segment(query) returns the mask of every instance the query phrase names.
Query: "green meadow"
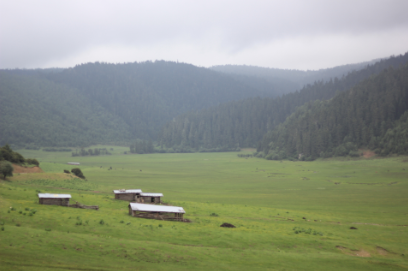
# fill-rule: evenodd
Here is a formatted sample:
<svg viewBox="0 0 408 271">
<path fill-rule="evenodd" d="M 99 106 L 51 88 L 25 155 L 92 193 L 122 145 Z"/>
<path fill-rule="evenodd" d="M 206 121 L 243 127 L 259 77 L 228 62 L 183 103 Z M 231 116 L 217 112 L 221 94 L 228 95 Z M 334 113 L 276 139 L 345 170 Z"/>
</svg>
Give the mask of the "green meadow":
<svg viewBox="0 0 408 271">
<path fill-rule="evenodd" d="M 88 157 L 71 157 L 71 152 L 51 152 L 18 150 L 25 158 L 37 158 L 44 173 L 17 173 L 5 180 L 0 180 L 0 270 L 249 270 L 408 270 L 408 158 L 403 156 L 379 159 L 332 159 L 309 162 L 271 161 L 255 158 L 239 158 L 236 153 L 212 153 L 124 155 L 128 148 L 113 146 L 103 146 L 113 148 L 112 155 Z M 112 190 L 138 188 L 146 192 L 162 192 L 166 203 L 183 207 L 191 223 L 173 222 L 134 218 L 128 215 L 128 202 L 114 200 Z M 68 193 L 72 195 L 71 201 L 89 205 L 99 205 L 99 211 L 38 204 L 38 191 L 52 193 Z M 66 162 L 78 162 L 87 180 L 82 180 L 63 173 L 64 168 L 70 170 L 75 167 Z M 237 228 L 220 228 L 223 222 L 234 224 Z"/>
</svg>

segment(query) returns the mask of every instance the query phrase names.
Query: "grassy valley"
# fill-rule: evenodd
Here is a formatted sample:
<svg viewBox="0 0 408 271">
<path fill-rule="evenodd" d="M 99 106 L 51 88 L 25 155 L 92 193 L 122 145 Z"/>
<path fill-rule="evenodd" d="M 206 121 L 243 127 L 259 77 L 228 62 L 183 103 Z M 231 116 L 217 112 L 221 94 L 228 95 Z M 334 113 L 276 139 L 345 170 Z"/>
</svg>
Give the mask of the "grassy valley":
<svg viewBox="0 0 408 271">
<path fill-rule="evenodd" d="M 0 182 L 0 223 L 3 230 L 0 234 L 0 264 L 4 269 L 23 270 L 65 269 L 86 270 L 152 270 L 207 270 L 211 268 L 221 270 L 326 270 L 406 270 L 408 266 L 406 243 L 408 239 L 407 218 L 408 160 L 406 156 L 377 159 L 329 159 L 310 162 L 270 161 L 257 158 L 239 158 L 236 153 L 208 153 L 123 155 L 126 148 L 103 146 L 113 150 L 110 156 L 72 157 L 66 152 L 46 152 L 30 150 L 18 150 L 24 157 L 37 157 L 43 172 L 37 173 L 17 173 Z M 128 215 L 127 202 L 114 200 L 112 190 L 122 188 L 140 188 L 145 192 L 162 192 L 166 203 L 183 207 L 192 223 L 172 222 L 134 218 Z M 99 205 L 100 211 L 40 205 L 37 196 L 38 191 L 52 193 L 71 193 L 71 203 L 76 201 L 89 205 Z M 66 162 L 77 161 L 87 180 L 78 179 L 62 172 L 72 168 Z M 218 227 L 225 222 L 235 225 L 234 229 Z"/>
</svg>

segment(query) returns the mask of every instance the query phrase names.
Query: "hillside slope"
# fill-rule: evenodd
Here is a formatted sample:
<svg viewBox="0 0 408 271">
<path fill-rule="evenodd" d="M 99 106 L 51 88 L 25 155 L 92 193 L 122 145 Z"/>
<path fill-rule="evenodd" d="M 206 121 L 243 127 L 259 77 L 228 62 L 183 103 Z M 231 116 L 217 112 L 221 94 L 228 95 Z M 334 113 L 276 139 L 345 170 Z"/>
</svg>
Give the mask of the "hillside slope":
<svg viewBox="0 0 408 271">
<path fill-rule="evenodd" d="M 288 94 L 275 98 L 252 98 L 220 105 L 212 108 L 191 112 L 181 115 L 164 126 L 160 139 L 163 145 L 181 150 L 188 151 L 200 149 L 225 149 L 233 150 L 239 147 L 256 147 L 258 142 L 268 132 L 281 123 L 299 107 L 310 101 L 332 99 L 336 94 L 347 90 L 369 77 L 379 73 L 389 67 L 397 67 L 408 62 L 408 52 L 404 55 L 390 58 L 369 66 L 359 71 L 355 71 L 340 79 L 336 78 L 327 82 L 316 82 L 312 85 L 305 86 L 298 92 Z"/>
<path fill-rule="evenodd" d="M 192 65 L 172 62 L 158 61 L 138 63 L 118 64 L 89 63 L 77 66 L 59 73 L 49 74 L 47 79 L 79 89 L 83 95 L 97 102 L 112 114 L 121 118 L 130 127 L 130 131 L 134 137 L 145 139 L 155 139 L 162 126 L 171 119 L 184 112 L 210 107 L 226 102 L 256 96 L 265 96 L 263 92 L 239 83 L 230 77 L 204 68 L 196 67 Z"/>
<path fill-rule="evenodd" d="M 257 66 L 237 65 L 220 65 L 211 67 L 210 69 L 230 75 L 234 77 L 248 77 L 248 83 L 256 79 L 267 82 L 271 85 L 271 88 L 279 92 L 279 94 L 285 94 L 299 90 L 304 86 L 308 84 L 312 84 L 317 81 L 328 81 L 335 78 L 341 78 L 354 71 L 357 71 L 365 68 L 369 65 L 372 65 L 380 61 L 380 59 L 360 63 L 343 65 L 331 68 L 316 70 L 306 70 L 308 71 L 258 67 Z M 246 79 L 241 78 L 241 82 Z"/>
<path fill-rule="evenodd" d="M 108 112 L 101 106 L 82 94 L 79 90 L 29 75 L 17 75 L 1 70 L 0 75 L 1 86 L 0 91 L 0 145 L 9 144 L 19 145 L 54 146 L 79 146 L 100 143 L 127 141 L 131 138 L 128 125 L 118 117 Z"/>
<path fill-rule="evenodd" d="M 376 152 L 386 155 L 390 153 L 408 154 L 408 64 L 398 69 L 389 68 L 376 76 L 368 78 L 351 89 L 340 94 L 328 101 L 318 101 L 303 106 L 294 113 L 282 124 L 264 136 L 258 150 L 266 154 L 266 159 L 279 159 L 304 157 L 309 160 L 319 157 L 343 156 L 345 155 L 358 156 L 357 148 L 364 148 L 377 149 Z"/>
</svg>

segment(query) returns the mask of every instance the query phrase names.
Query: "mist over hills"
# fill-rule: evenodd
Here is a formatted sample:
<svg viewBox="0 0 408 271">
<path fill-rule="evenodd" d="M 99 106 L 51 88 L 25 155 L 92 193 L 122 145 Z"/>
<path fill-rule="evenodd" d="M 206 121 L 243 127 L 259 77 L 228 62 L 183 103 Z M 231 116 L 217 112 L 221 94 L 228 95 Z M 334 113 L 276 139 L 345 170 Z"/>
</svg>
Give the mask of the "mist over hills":
<svg viewBox="0 0 408 271">
<path fill-rule="evenodd" d="M 315 71 L 309 70 L 306 71 L 300 70 L 278 69 L 274 68 L 266 68 L 254 66 L 240 65 L 219 65 L 210 67 L 210 69 L 228 74 L 239 80 L 242 76 L 251 77 L 251 81 L 256 79 L 266 82 L 270 84 L 272 88 L 277 89 L 278 94 L 285 94 L 299 90 L 304 86 L 308 84 L 311 84 L 317 81 L 327 81 L 336 78 L 341 78 L 351 72 L 360 70 L 365 68 L 369 65 L 375 64 L 377 62 L 381 61 L 381 59 L 372 60 L 360 63 L 350 64 L 324 69 L 320 69 Z"/>
<path fill-rule="evenodd" d="M 238 147 L 256 147 L 262 138 L 285 120 L 301 106 L 310 101 L 331 99 L 343 91 L 347 91 L 363 80 L 381 72 L 390 66 L 398 67 L 408 61 L 408 54 L 382 60 L 342 66 L 318 71 L 305 71 L 270 69 L 246 66 L 219 66 L 208 69 L 194 66 L 189 64 L 163 61 L 118 64 L 96 63 L 83 64 L 67 69 L 0 70 L 0 144 L 10 144 L 18 146 L 86 146 L 99 143 L 124 144 L 130 145 L 137 140 L 152 140 L 164 147 L 177 151 L 220 150 L 234 150 Z"/>
</svg>

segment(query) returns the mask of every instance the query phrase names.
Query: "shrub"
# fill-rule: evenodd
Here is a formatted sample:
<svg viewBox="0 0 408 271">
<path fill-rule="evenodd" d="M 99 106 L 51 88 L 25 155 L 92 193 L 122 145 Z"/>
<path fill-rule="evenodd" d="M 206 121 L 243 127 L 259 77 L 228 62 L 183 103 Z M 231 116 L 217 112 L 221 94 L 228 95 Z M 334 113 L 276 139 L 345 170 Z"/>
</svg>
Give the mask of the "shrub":
<svg viewBox="0 0 408 271">
<path fill-rule="evenodd" d="M 215 213 L 211 213 L 210 216 L 213 216 L 218 217 L 219 215 Z"/>
<path fill-rule="evenodd" d="M 64 168 L 64 173 L 70 174 L 70 171 L 65 169 Z"/>
<path fill-rule="evenodd" d="M 99 224 L 104 225 L 105 223 L 103 219 L 101 219 L 99 223 Z"/>
<path fill-rule="evenodd" d="M 84 180 L 85 177 L 82 172 L 80 168 L 73 168 L 71 171 L 73 174 L 80 178 L 83 178 Z"/>
<path fill-rule="evenodd" d="M 39 164 L 38 160 L 34 159 L 31 159 L 29 158 L 24 161 L 28 164 L 31 164 L 37 166 L 38 168 Z"/>
</svg>

